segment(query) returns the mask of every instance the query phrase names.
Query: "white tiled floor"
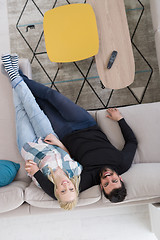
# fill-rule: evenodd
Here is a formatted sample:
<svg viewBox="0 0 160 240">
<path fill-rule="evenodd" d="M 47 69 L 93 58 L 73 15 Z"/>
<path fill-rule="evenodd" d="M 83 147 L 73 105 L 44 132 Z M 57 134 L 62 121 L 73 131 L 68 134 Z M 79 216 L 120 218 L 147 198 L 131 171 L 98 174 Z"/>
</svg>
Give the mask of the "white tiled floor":
<svg viewBox="0 0 160 240">
<path fill-rule="evenodd" d="M 91 240 L 98 239 L 105 240 L 116 239 L 120 240 L 123 239 L 130 240 L 134 239 L 139 240 L 145 239 L 146 240 L 156 240 L 156 238 L 150 230 L 150 223 L 148 211 L 148 208 L 145 204 L 144 206 L 134 207 L 116 207 L 109 209 L 88 210 L 68 212 L 60 215 L 56 214 L 25 216 L 6 218 L 0 218 L 0 239 L 13 240 L 25 240 L 58 239 L 56 240 L 63 239 Z M 7 0 L 0 0 L 0 55 L 5 52 L 10 52 L 10 47 L 7 12 Z"/>
<path fill-rule="evenodd" d="M 114 239 L 123 240 L 143 240 L 141 239 L 150 240 L 156 240 L 155 236 L 150 230 L 150 224 L 148 212 L 148 208 L 145 204 L 144 206 L 116 207 L 102 209 L 94 210 L 96 209 L 82 210 L 49 214 L 26 216 L 7 218 L 0 219 L 0 224 L 1 228 L 0 233 L 0 239 L 5 236 L 5 240 L 26 240 L 30 239 L 39 240 L 45 240 L 54 239 L 58 240 L 62 239 L 73 240 L 71 239 L 84 240 L 95 240 L 99 239 L 104 240 L 116 240 Z"/>
</svg>

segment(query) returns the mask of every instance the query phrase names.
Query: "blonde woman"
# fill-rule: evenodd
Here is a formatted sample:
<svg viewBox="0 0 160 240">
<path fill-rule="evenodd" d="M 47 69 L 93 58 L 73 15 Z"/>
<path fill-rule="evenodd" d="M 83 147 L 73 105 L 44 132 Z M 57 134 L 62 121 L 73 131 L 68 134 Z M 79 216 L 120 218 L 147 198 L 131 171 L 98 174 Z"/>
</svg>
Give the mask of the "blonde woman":
<svg viewBox="0 0 160 240">
<path fill-rule="evenodd" d="M 78 162 L 72 160 L 67 150 L 55 134 L 47 117 L 39 107 L 29 89 L 18 72 L 19 67 L 18 64 L 18 56 L 6 54 L 2 56 L 2 61 L 7 72 L 10 78 L 13 90 L 13 94 L 16 113 L 16 121 L 17 143 L 20 152 L 26 163 L 25 169 L 32 178 L 35 183 L 43 189 L 45 189 L 45 183 L 39 179 L 43 178 L 48 179 L 52 186 L 51 194 L 53 198 L 58 200 L 62 208 L 69 210 L 76 206 L 78 195 L 79 181 L 82 168 Z"/>
</svg>

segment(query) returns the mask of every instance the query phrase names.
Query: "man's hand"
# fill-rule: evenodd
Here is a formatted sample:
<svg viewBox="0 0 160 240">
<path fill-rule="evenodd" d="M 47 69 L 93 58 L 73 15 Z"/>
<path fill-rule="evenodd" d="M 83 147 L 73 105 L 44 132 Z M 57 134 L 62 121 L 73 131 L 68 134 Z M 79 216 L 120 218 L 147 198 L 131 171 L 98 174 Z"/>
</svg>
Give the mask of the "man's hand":
<svg viewBox="0 0 160 240">
<path fill-rule="evenodd" d="M 39 169 L 37 165 L 34 161 L 30 160 L 28 160 L 27 162 L 26 160 L 25 169 L 29 175 L 33 176 Z"/>
<path fill-rule="evenodd" d="M 118 121 L 123 118 L 123 117 L 119 111 L 118 109 L 114 108 L 110 108 L 106 110 L 108 111 L 107 112 L 110 114 L 105 117 L 107 117 L 111 119 L 111 120 Z"/>
</svg>

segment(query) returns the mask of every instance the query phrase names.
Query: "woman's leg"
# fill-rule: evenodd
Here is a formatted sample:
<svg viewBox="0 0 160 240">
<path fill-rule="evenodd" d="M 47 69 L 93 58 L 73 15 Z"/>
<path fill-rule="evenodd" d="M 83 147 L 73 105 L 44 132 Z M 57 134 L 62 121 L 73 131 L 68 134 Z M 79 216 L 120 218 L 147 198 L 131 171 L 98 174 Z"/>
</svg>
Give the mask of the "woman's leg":
<svg viewBox="0 0 160 240">
<path fill-rule="evenodd" d="M 16 72 L 13 68 L 11 61 L 11 57 L 10 59 L 8 54 L 5 58 L 5 56 L 3 56 L 2 61 L 4 62 L 4 66 L 10 77 L 12 81 L 11 82 L 12 86 L 17 94 L 17 95 L 19 98 L 32 125 L 37 138 L 41 137 L 43 138 L 47 136 L 47 135 L 51 133 L 54 134 L 54 132 L 50 123 L 47 117 L 39 107 L 34 98 L 30 90 L 27 86 L 23 80 L 24 79 L 20 76 L 17 76 L 15 79 L 16 73 Z M 14 78 L 10 75 L 11 72 L 14 77 Z M 5 59 L 5 63 L 4 61 Z"/>
<path fill-rule="evenodd" d="M 84 125 L 85 128 L 85 122 L 86 124 L 87 122 L 86 127 L 95 125 L 96 123 L 95 121 L 89 113 L 84 109 L 80 107 L 69 99 L 60 93 L 50 88 L 43 85 L 32 80 L 29 80 L 20 70 L 20 75 L 21 75 L 33 94 L 36 98 L 37 101 L 37 99 L 41 99 L 41 103 L 42 103 L 42 99 L 46 104 L 47 101 L 50 105 L 50 109 L 47 114 L 45 110 L 45 112 L 48 117 L 50 111 L 51 111 L 51 106 L 53 106 L 52 110 L 53 112 L 53 108 L 56 109 L 64 120 L 73 124 Z"/>
<path fill-rule="evenodd" d="M 55 134 L 49 120 L 42 110 L 41 110 L 31 92 L 27 86 L 24 81 L 22 81 L 14 88 L 21 101 L 28 116 L 31 123 L 36 134 L 37 138 L 42 137 L 42 138 L 46 137 L 49 133 Z M 15 83 L 15 80 L 14 81 Z"/>
<path fill-rule="evenodd" d="M 29 120 L 28 115 L 27 115 L 22 103 L 17 94 L 13 88 L 13 98 L 15 107 L 16 117 L 16 129 L 17 143 L 20 153 L 22 148 L 26 142 L 35 142 L 37 141 L 37 137 L 35 133 L 31 123 Z"/>
</svg>

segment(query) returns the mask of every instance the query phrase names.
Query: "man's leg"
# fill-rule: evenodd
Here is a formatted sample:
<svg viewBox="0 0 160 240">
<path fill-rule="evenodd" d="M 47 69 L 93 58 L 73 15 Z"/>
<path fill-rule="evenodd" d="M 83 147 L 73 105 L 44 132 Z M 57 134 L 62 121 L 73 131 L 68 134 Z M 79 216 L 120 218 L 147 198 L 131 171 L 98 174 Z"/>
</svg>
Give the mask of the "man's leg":
<svg viewBox="0 0 160 240">
<path fill-rule="evenodd" d="M 95 121 L 89 113 L 84 109 L 80 107 L 69 99 L 57 91 L 45 86 L 42 84 L 28 79 L 20 70 L 20 75 L 21 75 L 33 94 L 36 98 L 36 99 L 40 99 L 44 101 L 45 103 L 47 102 L 56 109 L 64 120 L 69 122 L 76 123 L 77 123 L 81 125 L 87 123 L 86 127 L 95 125 L 96 123 Z"/>
<path fill-rule="evenodd" d="M 71 122 L 66 121 L 54 107 L 48 101 L 38 98 L 36 98 L 36 100 L 41 109 L 43 109 L 44 112 L 47 116 L 55 132 L 58 136 L 60 140 L 62 140 L 64 136 L 70 134 L 73 130 L 73 126 Z M 75 122 L 76 126 L 78 125 Z"/>
</svg>

